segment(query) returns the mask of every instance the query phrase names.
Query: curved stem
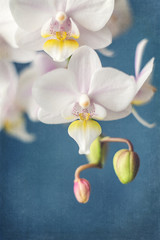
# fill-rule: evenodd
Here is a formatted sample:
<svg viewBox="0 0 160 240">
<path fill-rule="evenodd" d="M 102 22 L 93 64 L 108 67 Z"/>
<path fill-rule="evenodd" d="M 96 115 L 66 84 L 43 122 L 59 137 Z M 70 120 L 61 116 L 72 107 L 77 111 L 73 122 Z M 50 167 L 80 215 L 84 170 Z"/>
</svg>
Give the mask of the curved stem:
<svg viewBox="0 0 160 240">
<path fill-rule="evenodd" d="M 128 145 L 129 149 L 129 151 L 134 151 L 134 149 L 132 143 L 127 139 L 119 138 L 115 138 L 105 137 L 101 139 L 101 142 L 117 142 L 126 143 Z"/>
<path fill-rule="evenodd" d="M 80 178 L 80 173 L 84 170 L 88 169 L 89 168 L 99 168 L 98 164 L 84 164 L 86 165 L 82 165 L 76 169 L 75 174 L 75 180 L 76 180 Z"/>
</svg>

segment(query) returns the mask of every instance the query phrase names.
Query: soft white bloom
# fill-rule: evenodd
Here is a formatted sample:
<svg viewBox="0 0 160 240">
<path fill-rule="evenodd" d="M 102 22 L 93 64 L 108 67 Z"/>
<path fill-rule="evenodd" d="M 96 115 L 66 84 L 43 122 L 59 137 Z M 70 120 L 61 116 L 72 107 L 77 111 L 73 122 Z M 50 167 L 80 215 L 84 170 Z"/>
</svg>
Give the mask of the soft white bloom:
<svg viewBox="0 0 160 240">
<path fill-rule="evenodd" d="M 17 41 L 20 46 L 23 46 L 29 49 L 38 50 L 44 49 L 55 61 L 63 61 L 73 54 L 73 53 L 80 45 L 87 45 L 95 49 L 103 48 L 109 45 L 112 40 L 111 34 L 106 24 L 110 18 L 114 8 L 114 0 L 65 0 L 46 0 L 48 1 L 40 0 L 10 0 L 10 5 L 13 16 L 21 29 L 17 33 Z"/>
<path fill-rule="evenodd" d="M 28 142 L 33 141 L 35 137 L 31 134 L 27 133 L 25 124 L 25 120 L 22 113 L 21 109 L 17 106 L 16 99 L 18 84 L 18 76 L 16 72 L 15 68 L 13 64 L 2 61 L 0 61 L 0 113 L 0 129 L 4 129 L 7 133 L 23 141 Z"/>
<path fill-rule="evenodd" d="M 115 5 L 113 13 L 107 25 L 109 28 L 112 34 L 112 37 L 115 38 L 117 37 L 128 29 L 132 24 L 132 14 L 129 2 L 128 0 L 115 0 Z M 112 51 L 106 48 L 99 50 L 101 54 L 102 54 L 105 56 L 110 57 L 114 55 L 114 51 Z"/>
<path fill-rule="evenodd" d="M 128 0 L 115 0 L 115 5 L 113 13 L 107 25 L 111 31 L 113 39 L 114 38 L 118 36 L 124 32 L 131 26 L 132 22 L 132 14 L 129 2 Z"/>
<path fill-rule="evenodd" d="M 49 124 L 55 124 L 75 121 L 69 125 L 68 134 L 79 144 L 79 154 L 88 154 L 90 150 L 90 145 L 101 133 L 101 128 L 99 124 L 92 119 L 101 120 L 113 120 L 122 118 L 131 113 L 131 108 L 130 103 L 135 95 L 135 82 L 133 77 L 113 68 L 102 68 L 100 60 L 95 51 L 88 47 L 84 46 L 76 50 L 76 51 L 71 58 L 67 69 L 58 69 L 50 72 L 42 76 L 35 84 L 33 88 L 33 95 L 41 108 L 39 111 L 39 119 L 43 122 Z"/>
<path fill-rule="evenodd" d="M 35 58 L 31 65 L 23 70 L 20 74 L 19 78 L 17 96 L 17 103 L 18 107 L 28 114 L 30 120 L 34 121 L 38 121 L 37 113 L 39 109 L 39 107 L 32 96 L 32 89 L 33 85 L 39 78 L 42 75 L 58 68 L 62 67 L 66 68 L 68 63 L 67 61 L 60 63 L 55 62 L 45 53 L 37 53 Z"/>
<path fill-rule="evenodd" d="M 151 80 L 151 75 L 153 70 L 154 64 L 154 58 L 153 58 L 149 61 L 147 63 L 140 72 L 143 53 L 147 43 L 148 42 L 147 39 L 142 39 L 137 46 L 135 56 L 135 73 L 136 93 L 137 93 L 132 103 L 133 105 L 137 105 L 138 106 L 148 103 L 154 95 L 156 91 L 156 89 L 150 84 Z M 134 107 L 132 111 L 137 120 L 138 120 L 144 125 L 148 127 L 153 127 L 156 125 L 154 124 L 149 124 L 141 118 L 135 110 Z"/>
<path fill-rule="evenodd" d="M 9 0 L 1 0 L 0 7 L 0 60 L 13 61 L 23 63 L 32 61 L 35 55 L 36 54 L 32 51 L 28 51 L 23 49 L 18 48 L 17 44 L 16 43 L 16 32 L 18 28 L 18 27 L 13 18 L 9 7 Z"/>
</svg>

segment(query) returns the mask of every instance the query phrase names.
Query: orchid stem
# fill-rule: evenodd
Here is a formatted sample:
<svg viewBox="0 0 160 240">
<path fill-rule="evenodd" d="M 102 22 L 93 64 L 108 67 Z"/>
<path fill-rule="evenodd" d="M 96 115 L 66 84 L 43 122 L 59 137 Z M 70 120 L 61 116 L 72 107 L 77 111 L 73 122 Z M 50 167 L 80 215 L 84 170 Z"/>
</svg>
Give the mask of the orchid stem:
<svg viewBox="0 0 160 240">
<path fill-rule="evenodd" d="M 82 165 L 76 169 L 75 174 L 75 181 L 79 179 L 80 177 L 80 173 L 85 170 L 89 168 L 99 168 L 98 164 L 84 164 L 86 165 Z"/>
<path fill-rule="evenodd" d="M 101 139 L 101 142 L 117 142 L 126 143 L 128 145 L 129 151 L 134 151 L 134 149 L 132 143 L 127 139 L 119 138 L 115 138 L 105 137 Z"/>
</svg>

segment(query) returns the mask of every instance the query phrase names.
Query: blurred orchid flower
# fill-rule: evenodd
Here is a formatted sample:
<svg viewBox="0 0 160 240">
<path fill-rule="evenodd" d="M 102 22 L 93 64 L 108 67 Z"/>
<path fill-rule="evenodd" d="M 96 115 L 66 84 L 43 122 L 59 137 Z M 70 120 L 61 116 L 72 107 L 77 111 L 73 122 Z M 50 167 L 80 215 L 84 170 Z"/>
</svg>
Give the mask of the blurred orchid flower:
<svg viewBox="0 0 160 240">
<path fill-rule="evenodd" d="M 37 53 L 35 58 L 31 65 L 23 70 L 20 74 L 19 79 L 17 97 L 17 104 L 23 111 L 27 113 L 31 121 L 38 121 L 37 113 L 39 109 L 39 107 L 32 96 L 32 90 L 33 84 L 37 81 L 40 76 L 44 74 L 61 67 L 62 68 L 66 68 L 68 64 L 68 62 L 67 61 L 59 63 L 55 62 L 45 53 L 40 52 L 42 53 Z"/>
<path fill-rule="evenodd" d="M 16 99 L 18 82 L 18 76 L 16 72 L 15 68 L 13 64 L 2 61 L 0 61 L 0 74 L 1 72 L 0 79 L 0 129 L 4 129 L 7 133 L 15 137 L 16 138 L 21 140 L 25 142 L 30 142 L 34 140 L 34 135 L 30 134 L 26 131 L 26 126 L 22 111 L 18 107 L 16 103 Z"/>
<path fill-rule="evenodd" d="M 9 6 L 9 0 L 1 0 L 0 9 L 0 55 L 0 60 L 11 61 L 17 62 L 24 63 L 32 61 L 35 56 L 35 53 L 32 51 L 30 51 L 19 48 L 18 47 L 16 43 L 16 32 L 18 28 L 18 26 L 12 16 Z"/>
<path fill-rule="evenodd" d="M 79 144 L 79 154 L 88 154 L 90 151 L 90 145 L 101 133 L 101 126 L 94 120 L 113 120 L 122 118 L 131 113 L 131 108 L 130 103 L 135 95 L 135 82 L 133 77 L 113 68 L 102 68 L 100 60 L 96 52 L 87 46 L 83 46 L 76 51 L 71 58 L 67 69 L 58 69 L 50 72 L 42 76 L 35 84 L 33 88 L 33 95 L 41 108 L 38 114 L 39 120 L 47 124 L 57 124 L 69 122 L 73 122 L 69 125 L 68 131 L 69 135 Z"/>
<path fill-rule="evenodd" d="M 156 88 L 155 88 L 150 84 L 151 80 L 151 75 L 153 70 L 154 64 L 154 58 L 153 58 L 145 65 L 141 71 L 140 70 L 142 59 L 143 54 L 147 43 L 148 42 L 147 39 L 142 39 L 137 46 L 135 56 L 135 73 L 136 91 L 136 95 L 132 102 L 132 105 L 136 105 L 138 106 L 143 105 L 149 102 L 152 98 L 156 91 Z M 155 124 L 150 124 L 140 117 L 134 108 L 133 107 L 132 112 L 133 114 L 139 122 L 140 122 L 145 126 L 149 128 L 151 128 L 155 126 Z"/>
<path fill-rule="evenodd" d="M 113 13 L 110 19 L 107 24 L 112 34 L 112 37 L 115 38 L 122 34 L 124 32 L 128 30 L 128 29 L 132 24 L 132 14 L 129 2 L 128 0 L 115 0 L 115 5 Z M 103 55 L 108 57 L 112 57 L 114 55 L 114 51 L 110 50 L 106 48 L 104 48 L 99 50 L 99 52 Z"/>
<path fill-rule="evenodd" d="M 109 45 L 112 40 L 111 34 L 106 24 L 110 18 L 114 7 L 114 0 L 85 0 L 81 1 L 77 0 L 50 0 L 46 1 L 40 0 L 10 0 L 10 7 L 14 18 L 21 29 L 17 33 L 17 41 L 19 46 L 24 46 L 29 49 L 36 50 L 40 50 L 44 49 L 55 61 L 63 61 L 72 55 L 77 48 L 82 45 L 87 45 L 95 49 L 103 48 Z"/>
</svg>

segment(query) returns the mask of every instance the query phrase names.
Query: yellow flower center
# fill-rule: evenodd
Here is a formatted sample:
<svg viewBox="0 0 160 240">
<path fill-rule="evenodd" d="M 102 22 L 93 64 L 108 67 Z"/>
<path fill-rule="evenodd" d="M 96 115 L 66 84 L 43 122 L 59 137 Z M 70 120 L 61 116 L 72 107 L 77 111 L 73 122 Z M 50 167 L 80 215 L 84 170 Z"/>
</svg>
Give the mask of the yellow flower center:
<svg viewBox="0 0 160 240">
<path fill-rule="evenodd" d="M 90 114 L 88 113 L 79 113 L 80 120 L 85 121 L 89 120 L 90 118 Z"/>
<path fill-rule="evenodd" d="M 63 31 L 64 32 L 56 32 L 56 38 L 59 40 L 65 40 L 67 36 L 67 33 Z"/>
</svg>

